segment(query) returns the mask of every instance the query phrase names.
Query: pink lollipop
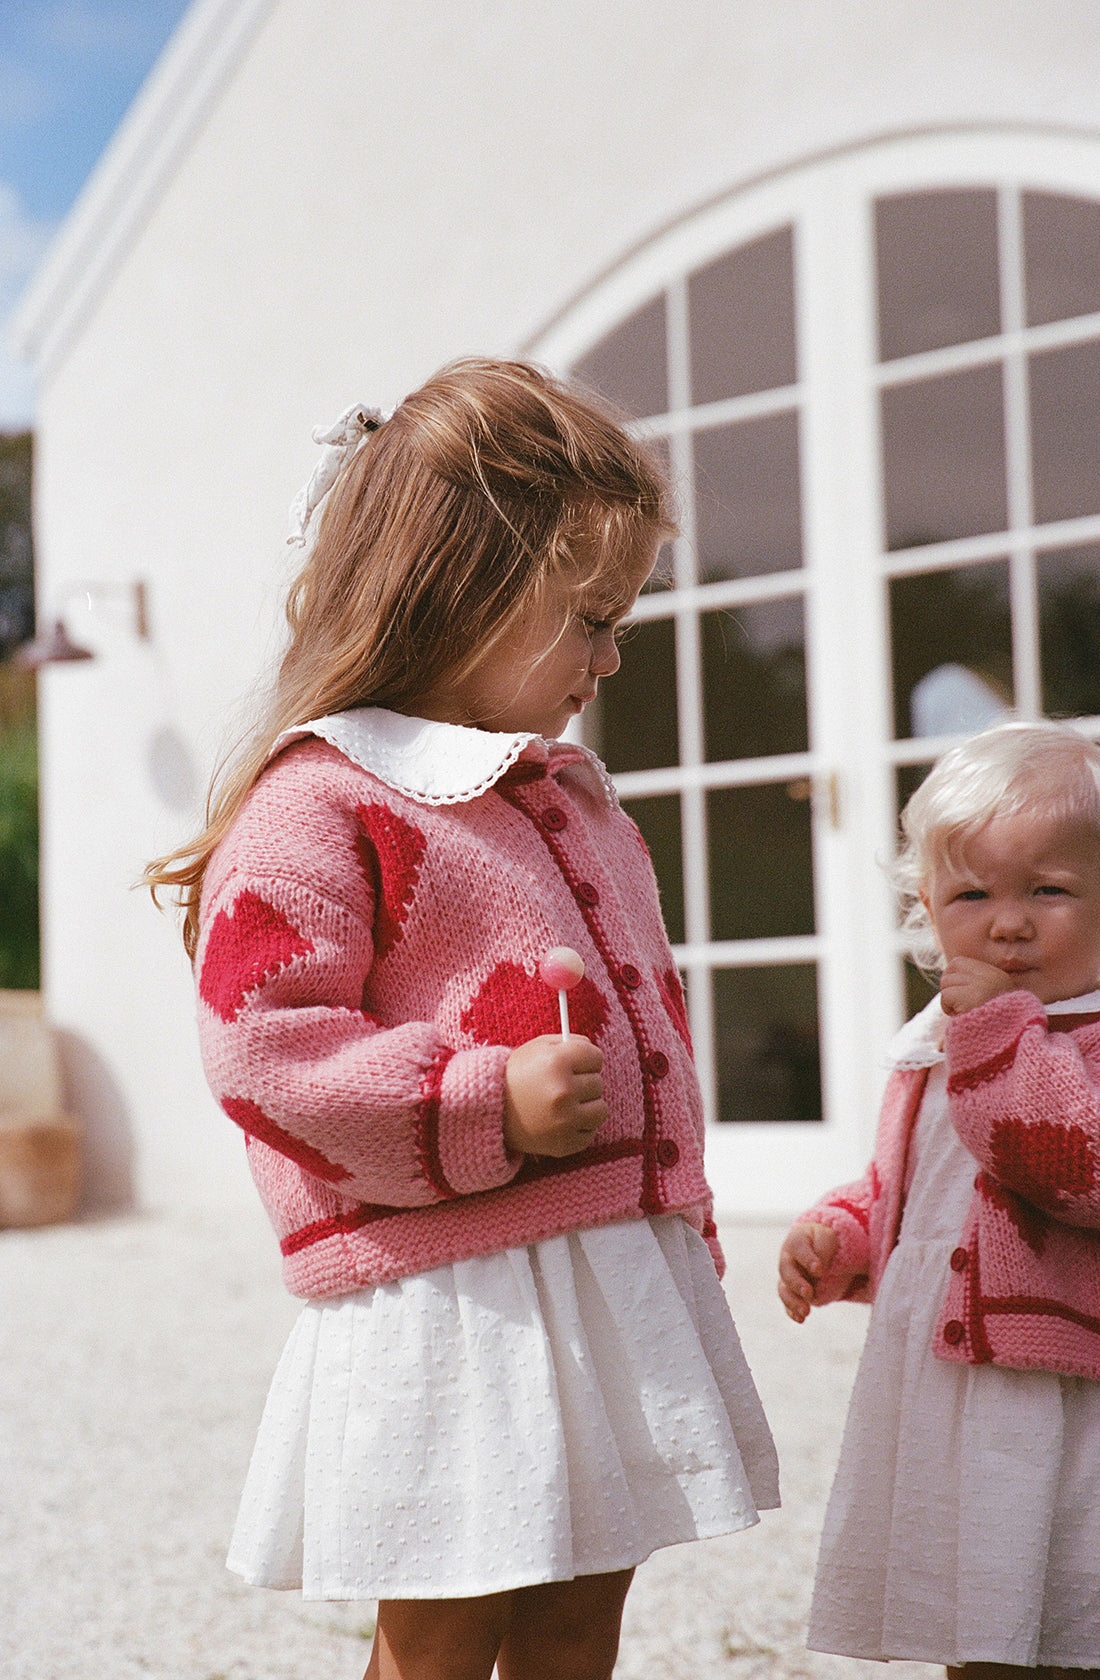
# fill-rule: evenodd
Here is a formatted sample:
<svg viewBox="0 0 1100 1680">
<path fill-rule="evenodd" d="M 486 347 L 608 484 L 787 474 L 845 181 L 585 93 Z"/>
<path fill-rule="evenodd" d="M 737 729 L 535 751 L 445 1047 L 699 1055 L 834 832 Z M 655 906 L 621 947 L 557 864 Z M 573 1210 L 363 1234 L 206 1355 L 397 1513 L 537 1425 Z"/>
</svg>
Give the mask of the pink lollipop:
<svg viewBox="0 0 1100 1680">
<path fill-rule="evenodd" d="M 581 980 L 584 974 L 584 962 L 576 951 L 568 947 L 555 947 L 544 956 L 539 965 L 539 974 L 544 983 L 558 992 L 562 1037 L 568 1039 L 570 1032 L 567 992 Z"/>
</svg>

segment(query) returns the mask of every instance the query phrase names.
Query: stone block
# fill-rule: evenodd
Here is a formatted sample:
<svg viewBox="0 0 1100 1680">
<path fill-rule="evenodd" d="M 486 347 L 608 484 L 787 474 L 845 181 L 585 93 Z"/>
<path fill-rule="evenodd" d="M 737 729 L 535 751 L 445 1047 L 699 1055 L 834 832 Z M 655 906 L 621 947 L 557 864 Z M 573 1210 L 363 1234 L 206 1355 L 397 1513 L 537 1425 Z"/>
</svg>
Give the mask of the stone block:
<svg viewBox="0 0 1100 1680">
<path fill-rule="evenodd" d="M 72 1216 L 79 1200 L 81 1185 L 80 1123 L 64 1112 L 60 1071 L 55 1041 L 43 1014 L 38 993 L 0 990 L 0 1227 L 27 1227 L 57 1222 Z"/>
</svg>

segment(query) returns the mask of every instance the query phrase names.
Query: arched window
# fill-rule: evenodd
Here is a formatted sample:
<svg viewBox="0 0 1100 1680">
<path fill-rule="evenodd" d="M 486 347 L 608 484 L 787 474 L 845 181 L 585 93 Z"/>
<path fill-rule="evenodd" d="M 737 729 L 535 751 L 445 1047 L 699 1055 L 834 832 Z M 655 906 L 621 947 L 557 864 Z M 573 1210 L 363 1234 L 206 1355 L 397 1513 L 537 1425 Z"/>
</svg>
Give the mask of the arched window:
<svg viewBox="0 0 1100 1680">
<path fill-rule="evenodd" d="M 892 853 L 897 809 L 946 742 L 1006 712 L 1085 717 L 1100 735 L 1100 144 L 1031 134 L 910 137 L 820 161 L 731 197 L 665 234 L 570 310 L 533 349 L 621 402 L 666 453 L 682 503 L 682 535 L 640 603 L 616 676 L 591 722 L 592 733 L 653 853 L 688 1001 L 710 1121 L 712 1174 L 725 1209 L 787 1209 L 862 1163 L 875 1113 L 883 1047 L 905 1011 L 929 996 L 926 982 L 902 965 L 884 862 Z"/>
</svg>

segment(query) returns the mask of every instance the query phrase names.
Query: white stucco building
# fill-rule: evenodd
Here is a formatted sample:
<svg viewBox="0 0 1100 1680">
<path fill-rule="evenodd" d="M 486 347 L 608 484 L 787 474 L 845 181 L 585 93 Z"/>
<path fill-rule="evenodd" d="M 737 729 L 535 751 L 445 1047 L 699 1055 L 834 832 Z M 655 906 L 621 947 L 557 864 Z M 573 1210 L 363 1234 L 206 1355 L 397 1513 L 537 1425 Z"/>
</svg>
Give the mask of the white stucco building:
<svg viewBox="0 0 1100 1680">
<path fill-rule="evenodd" d="M 59 615 L 100 657 L 42 673 L 45 993 L 64 1042 L 72 1105 L 86 1117 L 92 1198 L 228 1206 L 248 1192 L 242 1144 L 205 1090 L 195 1048 L 189 974 L 172 926 L 129 888 L 145 859 L 194 827 L 207 775 L 278 632 L 286 505 L 314 462 L 308 429 L 357 399 L 389 406 L 441 362 L 463 353 L 526 354 L 600 383 L 666 442 L 684 507 L 670 588 L 651 591 L 595 729 L 625 799 L 653 844 L 681 966 L 712 1119 L 711 1170 L 723 1211 L 789 1211 L 862 1164 L 873 1125 L 883 1046 L 906 1007 L 889 891 L 878 864 L 890 853 L 897 804 L 944 740 L 1005 708 L 1100 718 L 1100 11 L 1086 0 L 469 0 L 196 0 L 67 224 L 23 308 L 20 332 L 40 371 L 37 498 L 40 619 Z M 137 635 L 136 583 L 145 585 L 149 636 Z"/>
</svg>

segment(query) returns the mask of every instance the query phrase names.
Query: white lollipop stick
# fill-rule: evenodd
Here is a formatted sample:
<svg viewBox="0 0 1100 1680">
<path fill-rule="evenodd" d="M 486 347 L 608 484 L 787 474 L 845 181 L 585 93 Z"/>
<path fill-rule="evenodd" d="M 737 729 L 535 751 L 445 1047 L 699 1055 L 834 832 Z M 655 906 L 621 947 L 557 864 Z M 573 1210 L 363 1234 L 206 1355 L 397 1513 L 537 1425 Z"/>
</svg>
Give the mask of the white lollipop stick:
<svg viewBox="0 0 1100 1680">
<path fill-rule="evenodd" d="M 557 990 L 558 995 L 561 1029 L 563 1041 L 570 1036 L 570 1026 L 567 993 L 584 976 L 584 963 L 578 953 L 567 947 L 557 947 L 548 952 L 539 965 L 540 978 L 550 987 Z"/>
</svg>

